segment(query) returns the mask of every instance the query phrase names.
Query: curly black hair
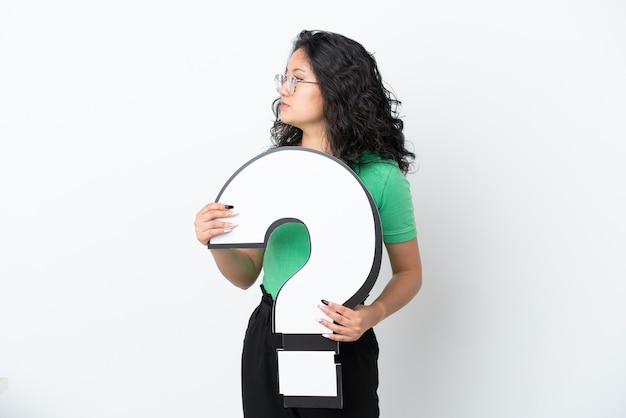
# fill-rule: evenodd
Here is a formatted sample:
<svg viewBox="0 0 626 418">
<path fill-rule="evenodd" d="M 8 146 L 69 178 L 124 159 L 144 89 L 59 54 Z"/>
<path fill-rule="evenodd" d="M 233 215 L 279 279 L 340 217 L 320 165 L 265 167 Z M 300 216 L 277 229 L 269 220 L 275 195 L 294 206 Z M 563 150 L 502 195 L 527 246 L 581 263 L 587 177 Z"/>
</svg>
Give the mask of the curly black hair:
<svg viewBox="0 0 626 418">
<path fill-rule="evenodd" d="M 305 53 L 320 85 L 323 102 L 323 113 L 327 123 L 326 135 L 332 155 L 343 160 L 353 168 L 364 153 L 375 152 L 383 158 L 396 161 L 401 171 L 406 175 L 416 155 L 405 147 L 404 126 L 398 112 L 401 103 L 392 92 L 385 88 L 374 57 L 359 43 L 342 35 L 325 31 L 315 31 L 303 30 L 295 39 L 292 53 L 301 48 Z M 276 119 L 270 131 L 274 147 L 293 145 L 299 145 L 302 139 L 302 129 L 283 123 L 280 119 L 280 97 L 271 104 Z"/>
</svg>

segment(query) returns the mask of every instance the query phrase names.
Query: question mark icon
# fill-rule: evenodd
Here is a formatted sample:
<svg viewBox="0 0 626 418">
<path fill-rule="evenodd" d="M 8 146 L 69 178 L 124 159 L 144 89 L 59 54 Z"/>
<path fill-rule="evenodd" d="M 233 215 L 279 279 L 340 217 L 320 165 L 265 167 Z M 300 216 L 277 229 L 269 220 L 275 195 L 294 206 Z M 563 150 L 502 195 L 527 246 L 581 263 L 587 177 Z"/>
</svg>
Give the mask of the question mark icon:
<svg viewBox="0 0 626 418">
<path fill-rule="evenodd" d="M 267 151 L 247 162 L 233 174 L 220 191 L 216 200 L 233 203 L 239 209 L 238 226 L 229 233 L 213 237 L 208 244 L 208 248 L 264 248 L 273 230 L 284 223 L 293 222 L 303 223 L 309 233 L 310 255 L 304 266 L 283 285 L 276 296 L 272 318 L 273 333 L 282 335 L 282 347 L 277 350 L 278 363 L 279 393 L 283 394 L 285 407 L 341 408 L 343 404 L 341 366 L 337 359 L 339 343 L 321 336 L 329 330 L 313 319 L 320 316 L 318 308 L 321 299 L 338 301 L 351 309 L 363 301 L 369 294 L 379 274 L 382 255 L 382 231 L 378 210 L 372 197 L 356 174 L 342 161 L 319 151 L 298 147 L 282 147 Z"/>
</svg>

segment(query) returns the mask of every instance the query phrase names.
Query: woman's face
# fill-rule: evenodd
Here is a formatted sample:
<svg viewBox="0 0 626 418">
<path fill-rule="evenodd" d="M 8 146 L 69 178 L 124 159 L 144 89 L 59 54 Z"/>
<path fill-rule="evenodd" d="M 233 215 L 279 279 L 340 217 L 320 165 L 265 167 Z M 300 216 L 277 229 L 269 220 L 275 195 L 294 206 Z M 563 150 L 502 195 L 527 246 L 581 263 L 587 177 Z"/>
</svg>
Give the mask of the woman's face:
<svg viewBox="0 0 626 418">
<path fill-rule="evenodd" d="M 304 50 L 300 48 L 293 53 L 288 63 L 285 75 L 287 78 L 295 77 L 299 80 L 305 81 L 311 83 L 299 82 L 295 82 L 295 90 L 293 94 L 289 94 L 287 83 L 284 83 L 279 92 L 281 96 L 280 109 L 280 118 L 282 122 L 299 128 L 304 131 L 319 130 L 324 127 L 323 106 L 323 101 L 320 88 L 315 75 L 310 66 Z"/>
</svg>

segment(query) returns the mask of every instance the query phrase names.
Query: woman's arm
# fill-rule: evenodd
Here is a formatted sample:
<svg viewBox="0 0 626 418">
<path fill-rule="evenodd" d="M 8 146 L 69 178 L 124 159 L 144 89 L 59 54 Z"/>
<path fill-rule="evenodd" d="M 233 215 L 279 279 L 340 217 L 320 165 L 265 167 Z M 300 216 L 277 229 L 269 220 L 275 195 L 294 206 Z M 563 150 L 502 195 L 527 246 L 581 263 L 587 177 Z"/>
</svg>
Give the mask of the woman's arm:
<svg viewBox="0 0 626 418">
<path fill-rule="evenodd" d="M 264 249 L 210 249 L 220 271 L 231 283 L 240 288 L 247 290 L 256 280 L 261 272 Z M 199 242 L 206 246 L 212 237 L 230 232 L 238 224 L 223 220 L 237 216 L 237 211 L 232 211 L 234 207 L 214 202 L 206 205 L 197 213 L 194 223 L 196 235 Z"/>
<path fill-rule="evenodd" d="M 247 289 L 254 284 L 259 275 L 262 268 L 262 264 L 264 249 L 211 249 L 212 254 L 221 273 L 234 285 L 242 289 Z"/>
<path fill-rule="evenodd" d="M 421 287 L 422 281 L 422 274 L 421 261 L 417 239 L 402 243 L 392 244 L 387 244 L 386 246 L 389 257 L 393 275 L 381 294 L 370 306 L 378 312 L 376 324 L 399 310 L 403 307 L 417 294 Z"/>
<path fill-rule="evenodd" d="M 360 305 L 352 309 L 334 302 L 329 302 L 327 306 L 320 305 L 320 309 L 334 321 L 334 323 L 323 319 L 319 321 L 333 332 L 326 335 L 330 339 L 338 341 L 355 341 L 366 331 L 405 306 L 418 292 L 422 283 L 422 270 L 417 238 L 406 242 L 394 244 L 386 244 L 392 270 L 392 276 L 382 292 L 370 305 Z"/>
</svg>

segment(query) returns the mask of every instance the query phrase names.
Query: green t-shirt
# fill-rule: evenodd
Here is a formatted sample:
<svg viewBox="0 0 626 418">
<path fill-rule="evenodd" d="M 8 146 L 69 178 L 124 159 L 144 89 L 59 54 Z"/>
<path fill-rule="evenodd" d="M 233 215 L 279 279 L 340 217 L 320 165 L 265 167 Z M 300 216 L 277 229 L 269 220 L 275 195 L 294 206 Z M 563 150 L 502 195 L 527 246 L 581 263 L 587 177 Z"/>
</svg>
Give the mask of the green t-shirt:
<svg viewBox="0 0 626 418">
<path fill-rule="evenodd" d="M 415 238 L 417 234 L 409 182 L 399 169 L 396 161 L 384 160 L 376 155 L 369 155 L 362 158 L 360 165 L 354 168 L 355 172 L 364 184 L 374 200 L 380 215 L 384 243 L 399 243 L 408 241 Z M 263 261 L 263 285 L 265 289 L 275 299 L 280 287 L 305 264 L 310 254 L 310 247 L 309 236 L 306 228 L 303 224 L 294 222 L 281 225 L 274 230 L 267 243 Z"/>
</svg>

